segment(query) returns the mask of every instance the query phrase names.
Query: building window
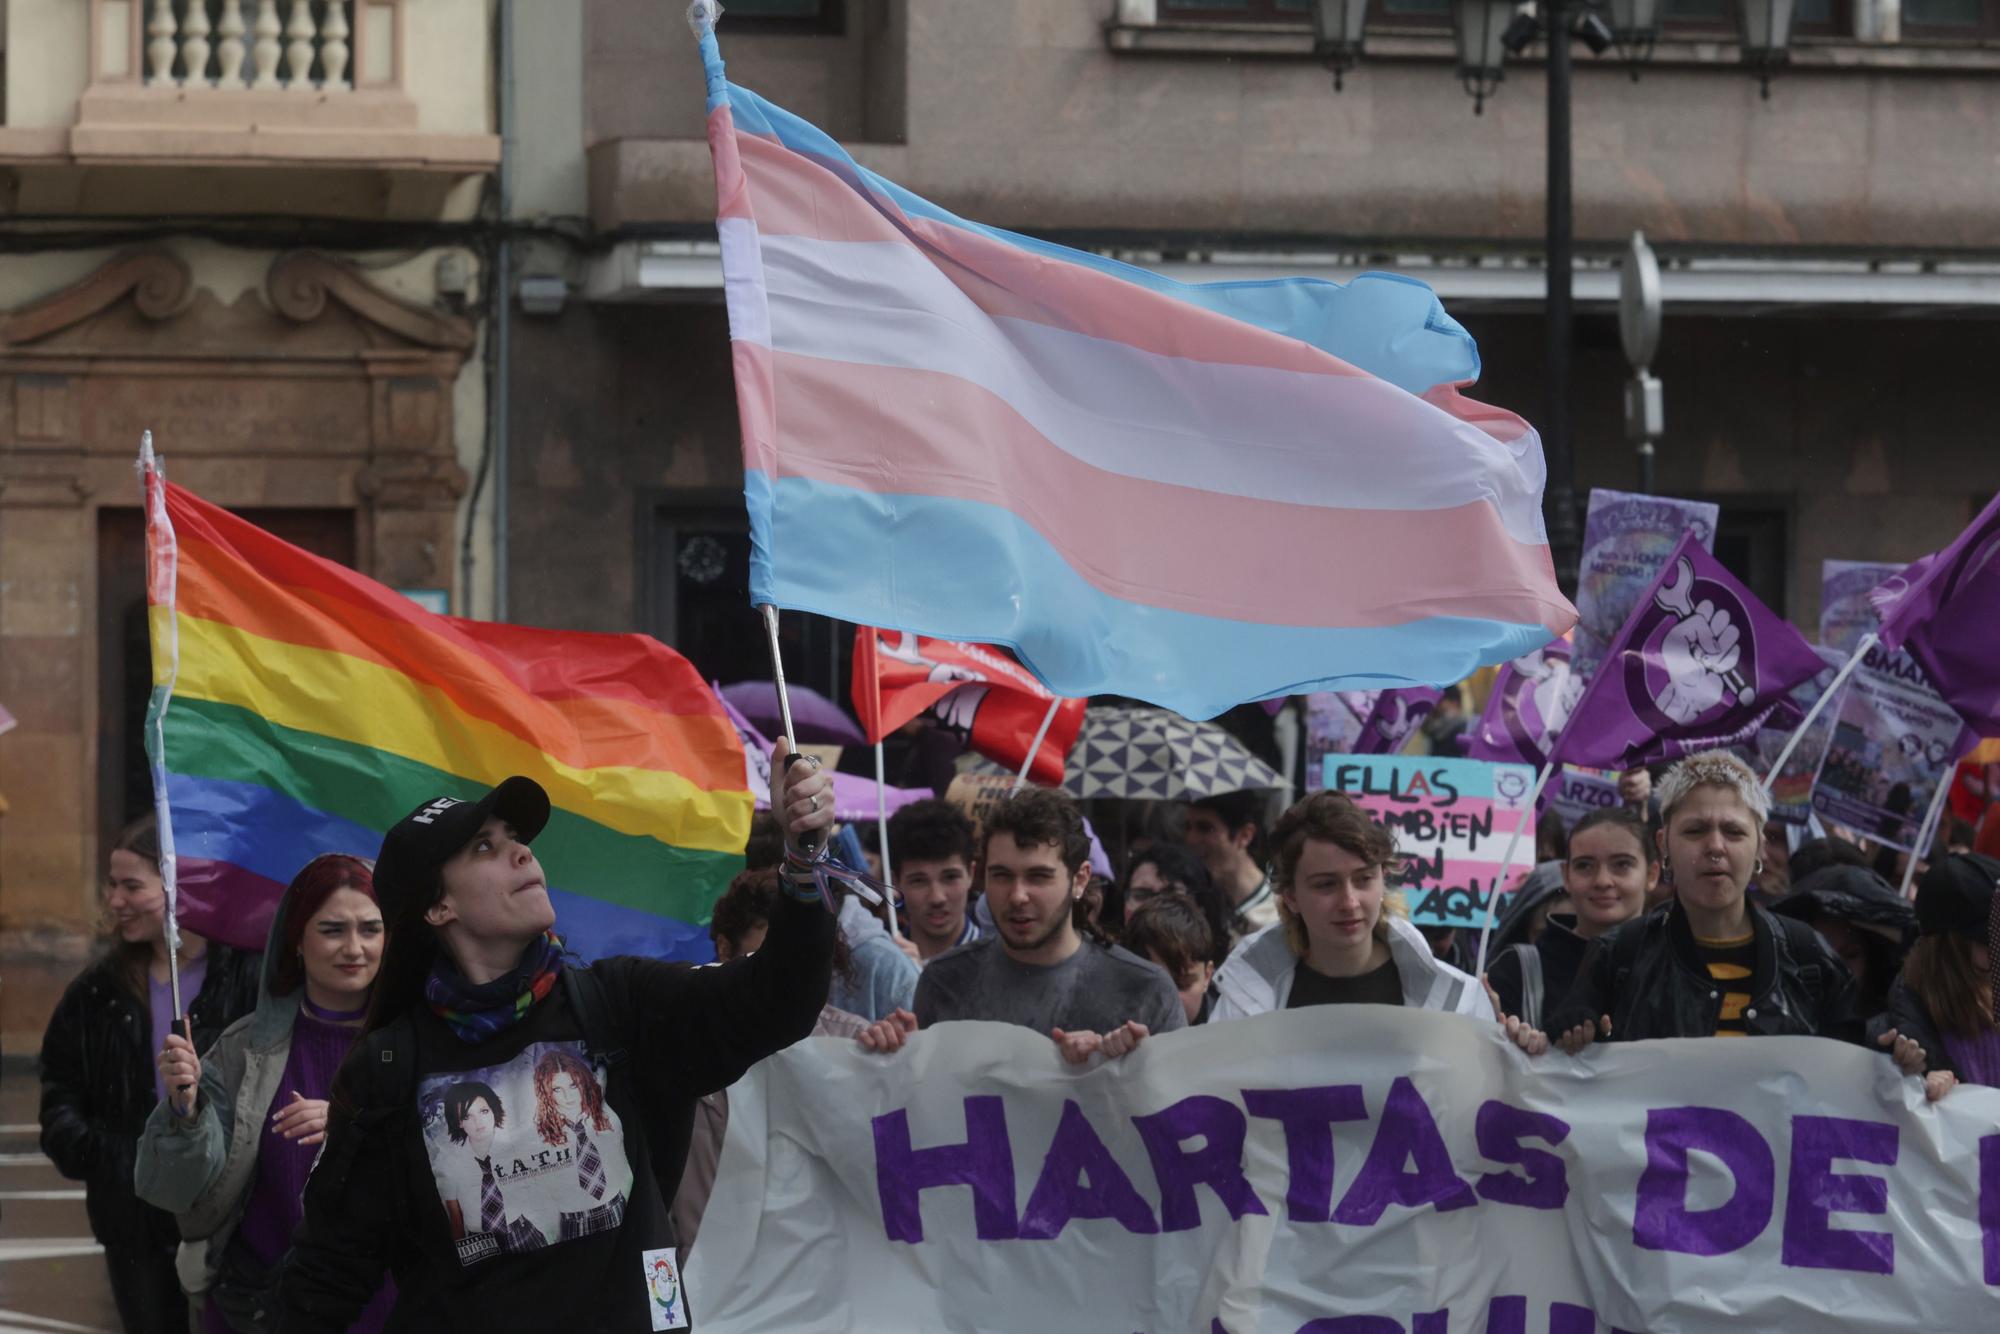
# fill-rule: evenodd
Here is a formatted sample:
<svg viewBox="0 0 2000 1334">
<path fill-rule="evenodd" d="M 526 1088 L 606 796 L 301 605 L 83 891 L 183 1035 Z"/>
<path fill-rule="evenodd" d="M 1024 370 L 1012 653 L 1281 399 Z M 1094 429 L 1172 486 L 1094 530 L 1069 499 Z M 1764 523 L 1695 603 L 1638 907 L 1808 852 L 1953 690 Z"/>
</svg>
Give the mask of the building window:
<svg viewBox="0 0 2000 1334">
<path fill-rule="evenodd" d="M 1707 36 L 1734 37 L 1738 32 L 1737 0 L 1663 0 L 1661 12 L 1663 31 L 1666 35 L 1694 38 Z M 1800 36 L 1844 36 L 1851 32 L 1848 22 L 1849 0 L 1796 0 L 1793 32 Z"/>
<path fill-rule="evenodd" d="M 2000 34 L 2000 5 L 1993 0 L 1903 0 L 1902 23 L 1905 34 L 1920 37 L 1953 37 L 1976 38 Z"/>
<path fill-rule="evenodd" d="M 760 32 L 787 32 L 817 34 L 839 34 L 844 31 L 845 0 L 727 0 L 724 9 L 727 23 L 741 23 Z"/>
<path fill-rule="evenodd" d="M 1164 20 L 1217 20 L 1221 21 L 1272 20 L 1295 22 L 1309 22 L 1311 17 L 1311 0 L 1160 0 L 1159 15 Z"/>
</svg>

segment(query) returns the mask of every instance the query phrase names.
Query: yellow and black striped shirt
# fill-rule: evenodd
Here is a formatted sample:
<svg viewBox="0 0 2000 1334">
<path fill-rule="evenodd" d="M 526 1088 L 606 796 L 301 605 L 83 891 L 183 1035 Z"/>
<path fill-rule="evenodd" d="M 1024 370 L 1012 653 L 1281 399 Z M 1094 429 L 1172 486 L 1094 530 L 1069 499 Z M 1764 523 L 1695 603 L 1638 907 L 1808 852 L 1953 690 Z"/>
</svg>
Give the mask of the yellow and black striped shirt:
<svg viewBox="0 0 2000 1334">
<path fill-rule="evenodd" d="M 1715 1036 L 1747 1036 L 1744 1014 L 1751 1002 L 1750 986 L 1755 964 L 1754 932 L 1747 932 L 1740 937 L 1722 940 L 1694 936 L 1694 942 L 1698 959 L 1722 993 Z"/>
</svg>

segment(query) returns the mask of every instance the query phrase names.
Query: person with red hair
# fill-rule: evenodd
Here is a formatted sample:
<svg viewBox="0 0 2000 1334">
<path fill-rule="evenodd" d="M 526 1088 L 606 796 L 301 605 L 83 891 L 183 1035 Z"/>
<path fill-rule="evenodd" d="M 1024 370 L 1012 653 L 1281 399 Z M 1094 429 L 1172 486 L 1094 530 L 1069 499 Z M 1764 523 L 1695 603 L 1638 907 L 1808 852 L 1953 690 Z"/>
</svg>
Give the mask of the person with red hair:
<svg viewBox="0 0 2000 1334">
<path fill-rule="evenodd" d="M 183 1285 L 200 1309 L 204 1334 L 270 1329 L 275 1318 L 274 1290 L 280 1266 L 301 1215 L 303 1190 L 325 1132 L 334 1075 L 360 1033 L 386 938 L 370 863 L 353 855 L 327 854 L 315 858 L 296 874 L 277 907 L 264 956 L 263 985 L 256 1011 L 225 1030 L 202 1056 L 179 1034 L 166 1037 L 157 1064 L 169 1096 L 154 1109 L 140 1143 L 135 1181 L 140 1197 L 176 1215 L 185 1244 L 179 1265 Z M 379 1330 L 394 1302 L 387 1284 L 353 1330 Z"/>
</svg>

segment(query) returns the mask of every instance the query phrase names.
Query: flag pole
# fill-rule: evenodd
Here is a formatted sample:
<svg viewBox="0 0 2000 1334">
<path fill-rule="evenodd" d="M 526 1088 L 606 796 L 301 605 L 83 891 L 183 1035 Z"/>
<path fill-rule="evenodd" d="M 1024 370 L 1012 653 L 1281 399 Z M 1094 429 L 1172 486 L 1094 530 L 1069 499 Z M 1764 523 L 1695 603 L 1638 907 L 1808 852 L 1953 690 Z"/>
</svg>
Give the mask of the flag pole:
<svg viewBox="0 0 2000 1334">
<path fill-rule="evenodd" d="M 1907 858 L 1900 888 L 1901 896 L 1910 899 L 1917 860 L 1921 856 L 1928 858 L 1929 850 L 1933 844 L 1955 770 L 1949 767 L 1941 777 Z"/>
<path fill-rule="evenodd" d="M 784 768 L 787 773 L 791 765 L 800 759 L 783 667 L 779 635 L 777 609 L 773 604 L 765 603 L 760 608 L 765 625 L 787 754 Z M 814 833 L 799 840 L 799 849 L 809 857 L 816 856 L 820 846 L 819 835 Z M 780 811 L 781 830 L 786 816 Z"/>
<path fill-rule="evenodd" d="M 1063 702 L 1063 696 L 1052 697 L 1049 708 L 1028 749 L 1024 761 L 1014 779 L 1009 791 L 1009 797 L 1019 792 L 1026 782 L 1031 768 Z"/>
<path fill-rule="evenodd" d="M 1517 822 L 1506 846 L 1487 903 L 1478 943 L 1474 976 L 1483 979 L 1485 975 L 1489 937 L 1495 921 L 1498 901 L 1514 861 L 1523 830 L 1535 812 L 1542 791 L 1555 766 L 1555 761 L 1550 759 L 1542 766 L 1526 802 L 1522 819 Z"/>
<path fill-rule="evenodd" d="M 151 692 L 145 723 L 144 739 L 154 791 L 155 811 L 165 903 L 163 931 L 168 957 L 171 1007 L 182 1033 L 192 1045 L 191 1021 L 184 1010 L 179 966 L 180 938 L 177 916 L 178 888 L 177 863 L 165 769 L 164 718 L 178 677 L 177 546 L 163 491 L 164 478 L 155 453 L 151 429 L 143 431 L 138 462 L 147 527 L 146 570 L 149 606 L 154 604 L 155 586 L 163 593 L 169 628 L 163 673 L 156 668 L 157 684 Z M 184 1084 L 174 1091 L 184 1095 L 192 1089 Z M 154 569 L 157 552 L 160 568 Z"/>
<path fill-rule="evenodd" d="M 1802 741 L 1813 723 L 1863 661 L 1867 651 L 1879 642 L 1879 634 L 1869 631 L 1856 645 L 1852 653 L 1794 731 L 1768 772 L 1763 782 L 1764 789 L 1769 792 L 1786 764 Z"/>
<path fill-rule="evenodd" d="M 891 936 L 900 934 L 893 894 L 886 799 L 885 762 L 883 742 L 878 739 L 874 744 L 875 775 L 877 787 L 878 844 L 881 861 L 881 879 L 891 892 L 883 897 Z"/>
</svg>

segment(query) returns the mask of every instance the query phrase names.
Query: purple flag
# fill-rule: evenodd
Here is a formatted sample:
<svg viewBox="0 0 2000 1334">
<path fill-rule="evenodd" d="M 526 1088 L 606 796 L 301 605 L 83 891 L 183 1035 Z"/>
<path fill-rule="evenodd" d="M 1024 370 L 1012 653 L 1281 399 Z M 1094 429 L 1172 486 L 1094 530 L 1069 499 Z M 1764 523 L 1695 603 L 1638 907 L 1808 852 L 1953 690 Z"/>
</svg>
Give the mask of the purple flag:
<svg viewBox="0 0 2000 1334">
<path fill-rule="evenodd" d="M 1400 752 L 1411 734 L 1424 722 L 1442 697 L 1440 689 L 1428 687 L 1409 687 L 1363 693 L 1375 696 L 1365 714 L 1360 734 L 1353 743 L 1352 753 L 1393 755 Z"/>
<path fill-rule="evenodd" d="M 1341 692 L 1316 692 L 1307 696 L 1307 790 L 1319 790 L 1323 757 L 1329 754 L 1396 754 L 1436 706 L 1443 692 L 1427 686 L 1373 691 Z"/>
<path fill-rule="evenodd" d="M 1797 629 L 1773 613 L 1710 556 L 1693 533 L 1686 534 L 1625 624 L 1609 656 L 1573 712 L 1556 749 L 1562 762 L 1617 769 L 1745 743 L 1763 727 L 1794 725 L 1802 718 L 1787 692 L 1821 672 L 1823 662 Z"/>
<path fill-rule="evenodd" d="M 1470 758 L 1497 763 L 1523 763 L 1538 769 L 1546 762 L 1555 738 L 1561 733 L 1580 691 L 1571 674 L 1571 644 L 1558 639 L 1503 666 L 1466 750 Z"/>
<path fill-rule="evenodd" d="M 1886 649 L 1904 648 L 1920 664 L 1933 687 L 1973 729 L 1983 735 L 2000 734 L 2000 674 L 1993 665 L 2000 660 L 2000 558 L 2000 494 L 1951 545 L 1908 566 L 1876 589 L 1873 599 L 1882 618 L 1880 634 Z"/>
</svg>

